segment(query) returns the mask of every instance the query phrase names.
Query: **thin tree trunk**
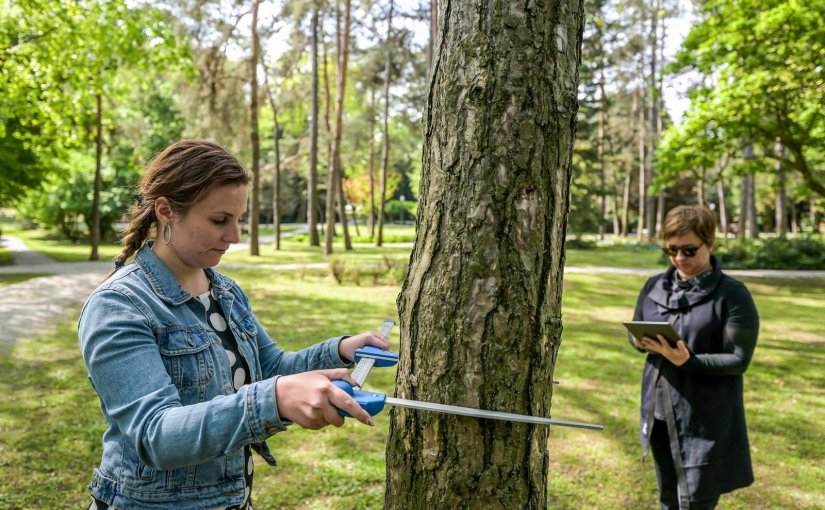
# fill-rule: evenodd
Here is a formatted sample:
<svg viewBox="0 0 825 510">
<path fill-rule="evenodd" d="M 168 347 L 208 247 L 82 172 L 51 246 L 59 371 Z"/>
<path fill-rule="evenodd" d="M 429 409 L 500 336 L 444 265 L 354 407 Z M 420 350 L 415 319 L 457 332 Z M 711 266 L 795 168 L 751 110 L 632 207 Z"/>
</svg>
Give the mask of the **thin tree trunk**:
<svg viewBox="0 0 825 510">
<path fill-rule="evenodd" d="M 261 64 L 264 70 L 264 81 L 263 85 L 272 111 L 274 125 L 273 130 L 274 171 L 273 182 L 272 198 L 274 242 L 274 250 L 280 250 L 281 246 L 280 240 L 281 234 L 281 203 L 280 148 L 279 144 L 280 138 L 280 131 L 278 119 L 278 108 L 268 80 L 269 72 L 263 52 L 259 46 L 258 50 L 261 60 Z"/>
<path fill-rule="evenodd" d="M 755 178 L 753 174 L 749 173 L 744 178 L 744 193 L 747 197 L 743 200 L 742 221 L 744 222 L 742 226 L 744 230 L 743 232 L 745 236 L 754 239 L 758 238 L 758 226 L 756 222 L 756 206 L 755 201 L 756 197 L 755 190 Z M 752 142 L 748 139 L 745 143 L 743 151 L 745 161 L 749 162 L 757 159 L 754 154 Z"/>
<path fill-rule="evenodd" d="M 319 18 L 317 6 L 313 11 L 311 21 L 311 113 L 310 136 L 310 151 L 309 172 L 307 182 L 307 220 L 310 246 L 321 246 L 317 228 L 318 218 L 317 182 L 318 176 L 317 166 L 318 156 L 318 132 L 319 110 L 318 73 L 318 28 Z"/>
<path fill-rule="evenodd" d="M 648 80 L 649 81 L 647 98 L 648 102 L 648 125 L 646 159 L 646 186 L 651 186 L 655 175 L 654 168 L 654 157 L 657 134 L 658 101 L 657 80 L 657 72 L 658 54 L 657 50 L 658 34 L 658 21 L 659 1 L 657 0 L 650 14 L 650 32 L 648 38 L 648 42 L 650 50 L 649 73 Z M 651 241 L 656 235 L 656 207 L 658 203 L 658 197 L 650 194 L 646 188 L 645 224 L 648 229 L 647 241 Z"/>
<path fill-rule="evenodd" d="M 96 162 L 94 183 L 93 190 L 93 199 L 91 215 L 91 251 L 89 260 L 94 261 L 99 260 L 98 248 L 101 241 L 100 198 L 102 186 L 102 152 L 103 146 L 102 123 L 102 95 L 99 93 L 96 94 Z"/>
<path fill-rule="evenodd" d="M 632 164 L 628 162 L 624 181 L 622 201 L 621 237 L 627 237 L 629 230 L 629 225 L 630 195 L 632 176 Z"/>
<path fill-rule="evenodd" d="M 390 145 L 388 123 L 389 125 L 389 96 L 392 61 L 391 35 L 392 31 L 392 18 L 394 7 L 394 1 L 390 0 L 388 22 L 386 45 L 386 60 L 384 78 L 384 104 L 383 109 L 382 152 L 378 221 L 378 232 L 376 238 L 376 246 L 381 247 L 383 242 L 383 231 L 385 216 L 386 190 L 388 171 L 389 149 Z"/>
<path fill-rule="evenodd" d="M 338 45 L 337 88 L 335 116 L 335 127 L 333 143 L 333 156 L 334 178 L 333 184 L 338 197 L 339 215 L 341 219 L 345 250 L 352 250 L 352 244 L 350 239 L 342 185 L 343 175 L 341 152 L 343 129 L 343 115 L 349 51 L 351 0 L 344 0 L 344 14 L 343 27 L 336 41 Z"/>
<path fill-rule="evenodd" d="M 253 0 L 252 13 L 252 57 L 250 63 L 250 131 L 252 154 L 251 170 L 253 175 L 253 181 L 251 203 L 251 211 L 249 221 L 249 233 L 250 255 L 256 256 L 260 254 L 258 234 L 259 230 L 260 202 L 260 144 L 258 114 L 258 95 L 257 68 L 260 60 L 259 53 L 260 44 L 257 25 L 260 0 Z"/>
<path fill-rule="evenodd" d="M 439 49 L 425 116 L 421 188 L 416 240 L 398 304 L 401 329 L 399 364 L 395 383 L 397 397 L 544 416 L 550 415 L 553 372 L 562 332 L 561 299 L 563 284 L 564 250 L 577 109 L 576 94 L 584 12 L 580 3 L 560 0 L 525 4 L 506 0 L 470 0 L 451 4 L 442 23 L 444 40 Z M 415 411 L 396 407 L 390 411 L 385 509 L 513 508 L 536 510 L 548 508 L 547 491 L 549 467 L 548 428 Z M 554 79 L 547 79 L 547 69 L 554 70 Z"/>
<path fill-rule="evenodd" d="M 786 181 L 787 177 L 783 170 L 782 160 L 784 148 L 781 142 L 777 142 L 775 148 L 777 155 L 777 159 L 775 167 L 776 173 L 777 187 L 775 219 L 776 234 L 781 238 L 785 238 L 787 234 L 787 209 L 786 186 Z"/>
<path fill-rule="evenodd" d="M 725 199 L 725 189 L 723 180 L 722 180 L 721 175 L 717 182 L 718 206 L 720 227 L 724 238 L 728 238 L 729 228 L 727 209 Z"/>
<path fill-rule="evenodd" d="M 646 238 L 644 230 L 649 227 L 646 221 L 647 197 L 647 189 L 648 185 L 645 158 L 645 137 L 644 100 L 644 85 L 641 84 L 638 95 L 638 145 L 639 177 L 638 226 L 637 239 L 641 242 Z"/>
<path fill-rule="evenodd" d="M 325 93 L 325 122 L 327 137 L 327 167 L 326 190 L 326 226 L 324 252 L 326 256 L 333 253 L 333 242 L 335 235 L 335 178 L 332 145 L 332 131 L 330 121 L 330 107 L 331 103 L 327 64 L 327 57 L 326 44 L 324 41 L 323 52 L 323 74 Z M 336 26 L 339 24 L 336 18 Z"/>
</svg>

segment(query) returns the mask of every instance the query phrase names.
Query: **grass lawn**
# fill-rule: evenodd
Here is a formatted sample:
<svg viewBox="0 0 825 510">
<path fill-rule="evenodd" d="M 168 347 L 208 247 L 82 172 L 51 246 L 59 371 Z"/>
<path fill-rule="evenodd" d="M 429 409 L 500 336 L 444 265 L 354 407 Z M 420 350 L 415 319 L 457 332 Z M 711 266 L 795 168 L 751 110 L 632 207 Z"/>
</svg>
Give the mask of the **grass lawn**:
<svg viewBox="0 0 825 510">
<path fill-rule="evenodd" d="M 0 288 L 22 282 L 36 277 L 45 276 L 45 274 L 33 273 L 16 273 L 12 274 L 0 274 Z"/>
<path fill-rule="evenodd" d="M 565 275 L 563 340 L 553 376 L 561 383 L 554 389 L 553 414 L 555 418 L 604 424 L 605 432 L 553 428 L 550 439 L 549 509 L 656 509 L 656 482 L 651 458 L 641 463 L 637 433 L 640 377 L 644 359 L 627 345 L 621 320 L 629 318 L 644 277 L 571 273 Z M 825 477 L 825 338 L 820 327 L 825 286 L 821 280 L 746 280 L 760 311 L 763 326 L 753 362 L 745 377 L 745 399 L 756 479 L 754 486 L 722 497 L 719 509 L 825 509 L 822 481 Z M 86 487 L 100 456 L 103 422 L 78 351 L 74 321 L 68 321 L 52 336 L 27 339 L 12 347 L 0 346 L 0 508 L 80 508 L 89 503 Z M 380 414 L 373 430 L 350 419 L 343 428 L 309 432 L 295 426 L 268 441 L 280 464 L 272 469 L 257 457 L 254 496 L 257 508 L 310 509 L 357 509 L 382 507 L 388 415 Z M 337 334 L 380 328 L 384 318 L 396 318 L 397 285 L 339 284 L 320 272 L 270 272 L 263 269 L 226 269 L 247 291 L 259 318 L 284 348 L 295 349 Z M 374 369 L 367 384 L 371 389 L 392 392 L 394 369 Z M 348 264 L 380 262 L 385 252 L 364 249 L 345 256 Z M 599 260 L 589 253 L 579 258 L 598 266 L 621 265 L 613 253 Z M 324 260 L 324 256 L 295 248 L 295 260 Z M 656 252 L 651 260 L 634 258 L 626 265 L 656 267 Z M 406 260 L 410 250 L 393 255 Z M 568 265 L 578 255 L 569 250 Z M 391 341 L 398 346 L 397 328 Z"/>
</svg>

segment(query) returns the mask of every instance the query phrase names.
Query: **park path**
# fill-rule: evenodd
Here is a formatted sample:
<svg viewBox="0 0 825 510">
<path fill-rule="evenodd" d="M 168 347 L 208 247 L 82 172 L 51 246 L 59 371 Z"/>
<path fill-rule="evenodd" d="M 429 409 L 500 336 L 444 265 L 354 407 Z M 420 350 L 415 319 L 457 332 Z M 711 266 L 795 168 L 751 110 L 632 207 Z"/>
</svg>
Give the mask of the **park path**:
<svg viewBox="0 0 825 510">
<path fill-rule="evenodd" d="M 22 274 L 41 273 L 45 275 L 0 288 L 0 347 L 12 345 L 22 338 L 52 333 L 57 326 L 72 316 L 76 317 L 84 301 L 114 266 L 111 261 L 86 262 L 58 262 L 38 252 L 32 251 L 21 241 L 15 237 L 4 235 L 0 240 L 0 245 L 13 253 L 15 265 L 0 267 L 0 274 Z M 728 275 L 773 278 L 825 278 L 825 271 L 734 270 L 725 270 Z M 594 273 L 652 275 L 658 273 L 662 269 L 647 269 L 604 267 L 577 267 L 567 266 L 565 273 Z M 327 263 L 309 264 L 235 264 L 229 263 L 219 266 L 223 268 L 240 268 L 245 267 L 269 270 L 297 270 L 310 267 L 327 267 Z M 233 246 L 235 250 L 249 247 L 243 243 Z"/>
</svg>

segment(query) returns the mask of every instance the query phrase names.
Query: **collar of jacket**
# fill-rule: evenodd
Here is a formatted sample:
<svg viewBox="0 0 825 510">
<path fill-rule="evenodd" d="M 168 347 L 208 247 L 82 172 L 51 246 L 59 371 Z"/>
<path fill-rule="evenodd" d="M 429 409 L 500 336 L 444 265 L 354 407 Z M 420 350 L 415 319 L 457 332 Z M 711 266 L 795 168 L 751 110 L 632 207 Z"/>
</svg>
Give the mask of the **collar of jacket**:
<svg viewBox="0 0 825 510">
<path fill-rule="evenodd" d="M 668 269 L 658 280 L 648 294 L 648 298 L 668 310 L 677 310 L 691 307 L 704 300 L 714 292 L 722 277 L 721 264 L 715 256 L 711 256 L 712 274 L 700 281 L 698 285 L 686 290 L 675 289 L 674 282 L 676 268 L 672 264 Z"/>
<path fill-rule="evenodd" d="M 135 263 L 142 269 L 154 291 L 161 299 L 174 306 L 180 305 L 194 297 L 183 288 L 165 264 L 151 249 L 154 241 L 149 240 L 142 246 L 135 258 Z M 230 280 L 216 272 L 211 268 L 205 268 L 206 273 L 212 285 L 226 292 L 230 287 Z"/>
</svg>

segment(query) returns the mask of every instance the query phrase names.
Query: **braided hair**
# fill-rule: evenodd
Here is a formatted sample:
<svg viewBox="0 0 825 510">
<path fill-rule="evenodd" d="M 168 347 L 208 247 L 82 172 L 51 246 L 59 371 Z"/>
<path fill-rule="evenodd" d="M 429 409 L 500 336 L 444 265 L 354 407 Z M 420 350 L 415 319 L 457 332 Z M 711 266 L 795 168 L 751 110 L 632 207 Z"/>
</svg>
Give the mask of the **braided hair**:
<svg viewBox="0 0 825 510">
<path fill-rule="evenodd" d="M 251 175 L 234 156 L 218 145 L 208 141 L 198 140 L 181 140 L 168 147 L 156 156 L 148 165 L 136 196 L 136 200 L 130 211 L 131 220 L 122 238 L 123 250 L 115 260 L 115 269 L 107 277 L 123 266 L 140 248 L 149 236 L 153 227 L 158 228 L 155 212 L 155 201 L 161 197 L 166 197 L 173 211 L 182 216 L 212 189 L 224 185 L 237 184 L 248 185 L 251 179 Z"/>
</svg>

